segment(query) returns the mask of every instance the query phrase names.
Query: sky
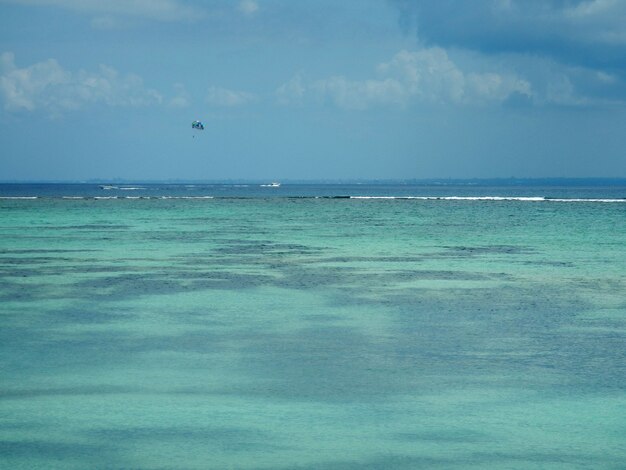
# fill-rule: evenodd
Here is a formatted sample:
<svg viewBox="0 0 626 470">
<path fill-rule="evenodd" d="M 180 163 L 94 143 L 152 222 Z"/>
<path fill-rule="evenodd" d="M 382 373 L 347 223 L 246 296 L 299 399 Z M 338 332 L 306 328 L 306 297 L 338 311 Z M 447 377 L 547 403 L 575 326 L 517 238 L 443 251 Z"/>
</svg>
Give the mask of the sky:
<svg viewBox="0 0 626 470">
<path fill-rule="evenodd" d="M 436 178 L 626 177 L 626 0 L 169 0 L 0 0 L 0 180 L 279 180 L 413 179 Z M 205 131 L 193 131 L 191 121 L 202 120 Z"/>
</svg>

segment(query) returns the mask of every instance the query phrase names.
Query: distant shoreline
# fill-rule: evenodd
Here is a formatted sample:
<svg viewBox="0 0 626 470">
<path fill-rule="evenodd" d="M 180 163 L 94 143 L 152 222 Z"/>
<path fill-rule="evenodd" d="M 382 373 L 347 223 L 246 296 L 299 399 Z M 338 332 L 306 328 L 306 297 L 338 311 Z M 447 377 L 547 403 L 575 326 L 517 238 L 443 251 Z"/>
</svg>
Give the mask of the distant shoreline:
<svg viewBox="0 0 626 470">
<path fill-rule="evenodd" d="M 626 178 L 595 177 L 591 178 L 472 178 L 468 179 L 454 178 L 397 179 L 312 179 L 308 180 L 296 179 L 282 179 L 280 184 L 307 185 L 358 185 L 362 184 L 373 185 L 460 185 L 483 186 L 563 186 L 568 187 L 597 186 L 626 186 Z M 116 179 L 62 180 L 0 180 L 0 184 L 10 185 L 17 184 L 65 184 L 77 185 L 128 184 L 161 185 L 166 184 L 177 185 L 192 184 L 196 185 L 213 184 L 227 185 L 236 184 L 262 184 L 268 181 L 263 179 L 232 179 L 210 180 L 196 180 L 174 179 L 170 180 L 128 179 Z"/>
</svg>

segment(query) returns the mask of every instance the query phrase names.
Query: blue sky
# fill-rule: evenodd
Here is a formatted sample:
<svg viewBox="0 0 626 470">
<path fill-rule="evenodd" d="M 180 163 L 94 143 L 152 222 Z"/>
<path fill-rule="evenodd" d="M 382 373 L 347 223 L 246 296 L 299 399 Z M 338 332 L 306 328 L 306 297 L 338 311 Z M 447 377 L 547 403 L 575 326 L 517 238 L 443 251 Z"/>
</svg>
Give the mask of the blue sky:
<svg viewBox="0 0 626 470">
<path fill-rule="evenodd" d="M 430 0 L 235 0 L 231 1 L 137 0 L 0 0 L 0 180 L 84 180 L 94 178 L 223 180 L 362 179 L 537 177 L 626 177 L 626 0 Z M 191 122 L 197 118 L 205 122 L 205 131 L 192 133 Z"/>
</svg>

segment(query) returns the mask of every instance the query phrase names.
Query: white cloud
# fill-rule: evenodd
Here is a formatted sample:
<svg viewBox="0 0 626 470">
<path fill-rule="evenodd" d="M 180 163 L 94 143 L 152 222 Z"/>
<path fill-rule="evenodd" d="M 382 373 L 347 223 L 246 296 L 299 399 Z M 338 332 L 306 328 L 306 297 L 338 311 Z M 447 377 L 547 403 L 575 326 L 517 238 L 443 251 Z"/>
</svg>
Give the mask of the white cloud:
<svg viewBox="0 0 626 470">
<path fill-rule="evenodd" d="M 601 71 L 596 71 L 595 74 L 596 78 L 601 82 L 608 84 L 613 84 L 618 82 L 618 78 L 614 75 Z"/>
<path fill-rule="evenodd" d="M 351 81 L 341 76 L 336 76 L 328 79 L 318 81 L 312 86 L 316 91 L 322 95 L 330 97 L 333 102 L 340 108 L 361 110 L 380 105 L 402 105 L 406 103 L 407 97 L 407 91 L 405 85 L 394 79 L 355 81 Z"/>
<path fill-rule="evenodd" d="M 515 5 L 513 0 L 493 0 L 492 9 L 497 12 L 509 12 L 514 9 L 516 5 Z"/>
<path fill-rule="evenodd" d="M 411 97 L 425 102 L 448 102 L 460 104 L 474 104 L 505 101 L 512 93 L 520 93 L 530 97 L 532 93 L 531 84 L 526 80 L 511 73 L 493 72 L 480 73 L 465 71 L 452 61 L 445 50 L 437 47 L 413 51 L 400 51 L 389 63 L 381 64 L 378 69 L 387 74 L 398 77 L 405 85 Z"/>
<path fill-rule="evenodd" d="M 111 106 L 143 106 L 160 103 L 163 99 L 157 91 L 144 88 L 142 78 L 133 74 L 121 75 L 113 68 L 101 65 L 96 73 L 82 70 L 77 72 L 66 71 L 55 59 L 50 59 L 22 68 L 16 67 L 13 53 L 6 52 L 0 55 L 0 95 L 4 102 L 4 108 L 10 111 L 27 110 L 25 111 L 44 110 L 52 114 L 58 114 L 65 110 L 75 110 L 94 103 L 99 103 Z"/>
<path fill-rule="evenodd" d="M 531 83 L 511 73 L 490 72 L 486 73 L 465 72 L 451 60 L 443 48 L 434 47 L 411 51 L 400 51 L 388 62 L 380 64 L 377 68 L 379 77 L 362 80 L 351 80 L 343 76 L 335 76 L 306 84 L 299 75 L 279 87 L 276 91 L 278 102 L 284 104 L 302 101 L 306 93 L 313 93 L 319 98 L 329 99 L 339 107 L 347 109 L 365 109 L 376 106 L 406 106 L 413 102 L 430 103 L 451 103 L 459 105 L 495 103 L 504 102 L 511 94 L 521 94 L 531 97 L 533 93 Z"/>
<path fill-rule="evenodd" d="M 241 0 L 238 6 L 238 10 L 242 13 L 249 16 L 255 14 L 259 9 L 259 7 L 256 1 L 252 0 Z"/>
<path fill-rule="evenodd" d="M 444 47 L 453 47 L 499 59 L 505 54 L 517 55 L 521 60 L 529 56 L 554 60 L 565 66 L 578 66 L 588 68 L 608 68 L 618 71 L 624 77 L 624 56 L 626 44 L 626 0 L 484 0 L 462 1 L 402 0 L 387 0 L 398 8 L 401 24 L 411 28 L 421 42 Z"/>
<path fill-rule="evenodd" d="M 255 99 L 254 95 L 248 92 L 231 90 L 213 86 L 209 88 L 207 99 L 209 105 L 221 107 L 235 107 L 244 105 L 249 103 Z"/>
<path fill-rule="evenodd" d="M 565 23 L 575 28 L 577 38 L 586 42 L 593 43 L 607 44 L 620 47 L 626 46 L 626 32 L 624 26 L 626 19 L 626 3 L 622 0 L 591 0 L 581 2 L 565 9 L 563 16 Z"/>
<path fill-rule="evenodd" d="M 297 104 L 302 103 L 306 90 L 306 86 L 301 74 L 298 74 L 287 82 L 279 86 L 275 93 L 277 102 L 282 105 Z"/>
<path fill-rule="evenodd" d="M 435 47 L 412 52 L 404 50 L 395 55 L 389 63 L 379 64 L 378 69 L 381 74 L 395 77 L 402 82 L 407 91 L 407 95 L 423 101 L 434 102 L 442 102 L 447 101 L 462 102 L 464 93 L 464 75 L 449 58 L 445 50 Z"/>
<path fill-rule="evenodd" d="M 175 92 L 175 96 L 169 100 L 169 105 L 173 107 L 180 108 L 188 107 L 190 104 L 190 96 L 185 87 L 182 83 L 176 83 L 174 86 Z"/>
<path fill-rule="evenodd" d="M 196 20 L 204 16 L 204 10 L 186 3 L 179 0 L 109 0 L 105 1 L 99 0 L 2 0 L 6 2 L 26 5 L 41 6 L 54 6 L 98 15 L 108 19 L 99 20 L 109 24 L 111 20 L 110 15 L 120 16 L 135 17 L 158 21 L 191 21 Z"/>
<path fill-rule="evenodd" d="M 603 14 L 608 12 L 618 5 L 617 0 L 591 0 L 589 1 L 584 1 L 566 9 L 565 11 L 565 15 L 573 18 L 583 18 Z"/>
<path fill-rule="evenodd" d="M 473 101 L 505 101 L 511 94 L 519 94 L 527 96 L 529 98 L 533 96 L 533 92 L 530 82 L 511 74 L 483 73 L 481 74 L 471 73 L 466 76 L 466 98 Z"/>
<path fill-rule="evenodd" d="M 569 106 L 577 106 L 589 104 L 589 100 L 581 96 L 576 93 L 574 85 L 569 77 L 563 74 L 559 74 L 550 78 L 546 85 L 545 101 L 558 105 Z"/>
</svg>

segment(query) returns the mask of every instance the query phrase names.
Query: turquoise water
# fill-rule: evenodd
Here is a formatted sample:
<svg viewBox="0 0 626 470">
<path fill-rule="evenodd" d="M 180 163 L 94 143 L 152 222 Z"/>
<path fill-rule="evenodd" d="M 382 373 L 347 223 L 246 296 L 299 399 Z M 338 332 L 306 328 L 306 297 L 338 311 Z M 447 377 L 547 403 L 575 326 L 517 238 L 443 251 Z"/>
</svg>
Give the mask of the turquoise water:
<svg viewBox="0 0 626 470">
<path fill-rule="evenodd" d="M 539 200 L 325 199 L 258 196 L 208 199 L 92 199 L 63 199 L 52 191 L 37 199 L 0 199 L 0 468 L 282 469 L 450 468 L 623 468 L 626 452 L 626 202 L 604 202 Z M 543 190 L 514 188 L 495 191 L 474 189 L 470 196 L 538 196 Z M 552 197 L 607 198 L 606 191 L 554 190 Z M 359 195 L 386 195 L 367 188 L 359 188 Z"/>
</svg>

